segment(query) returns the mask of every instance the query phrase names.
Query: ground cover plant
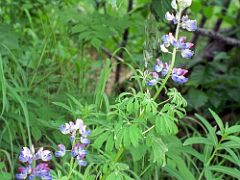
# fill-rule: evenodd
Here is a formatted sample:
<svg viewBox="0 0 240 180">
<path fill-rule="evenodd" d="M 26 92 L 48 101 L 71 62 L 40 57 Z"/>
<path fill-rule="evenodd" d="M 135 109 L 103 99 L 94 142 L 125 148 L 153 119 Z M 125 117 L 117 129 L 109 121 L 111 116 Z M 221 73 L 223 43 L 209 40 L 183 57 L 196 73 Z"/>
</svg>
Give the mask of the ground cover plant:
<svg viewBox="0 0 240 180">
<path fill-rule="evenodd" d="M 2 0 L 0 4 L 0 91 L 1 95 L 0 126 L 0 179 L 41 179 L 45 180 L 56 179 L 64 180 L 77 179 L 90 180 L 173 179 L 189 180 L 214 179 L 240 179 L 240 131 L 239 116 L 240 100 L 239 96 L 240 86 L 240 72 L 238 51 L 240 46 L 239 31 L 240 2 L 236 0 L 210 0 L 206 1 L 190 0 L 73 0 L 66 1 L 25 0 Z"/>
</svg>

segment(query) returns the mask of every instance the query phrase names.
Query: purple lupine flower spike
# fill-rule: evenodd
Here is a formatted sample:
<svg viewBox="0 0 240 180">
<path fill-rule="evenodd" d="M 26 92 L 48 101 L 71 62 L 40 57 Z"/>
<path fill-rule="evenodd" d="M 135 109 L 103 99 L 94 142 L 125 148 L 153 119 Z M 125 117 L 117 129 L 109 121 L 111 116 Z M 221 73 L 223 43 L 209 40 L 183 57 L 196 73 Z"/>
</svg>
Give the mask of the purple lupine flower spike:
<svg viewBox="0 0 240 180">
<path fill-rule="evenodd" d="M 87 162 L 83 160 L 87 154 L 87 152 L 84 148 L 90 143 L 90 140 L 86 137 L 90 135 L 91 131 L 86 129 L 88 128 L 87 127 L 81 119 L 77 119 L 75 123 L 71 121 L 68 123 L 66 123 L 60 127 L 61 132 L 64 134 L 70 134 L 70 141 L 71 141 L 73 145 L 71 152 L 72 157 L 76 158 L 80 166 L 87 165 Z M 59 144 L 58 147 L 59 150 L 55 152 L 55 156 L 58 157 L 64 156 L 66 151 L 66 149 L 64 145 L 63 144 Z M 82 135 L 79 137 L 78 136 L 78 135 Z M 80 138 L 79 142 L 78 140 Z"/>
<path fill-rule="evenodd" d="M 16 179 L 18 179 L 19 180 L 28 178 L 28 180 L 32 180 L 36 178 L 34 177 L 38 177 L 42 179 L 43 180 L 51 180 L 52 178 L 50 174 L 50 168 L 49 168 L 47 163 L 44 163 L 36 164 L 39 161 L 37 160 L 48 161 L 51 159 L 51 152 L 48 150 L 43 150 L 43 148 L 42 147 L 38 149 L 37 153 L 36 154 L 33 145 L 30 149 L 27 147 L 23 147 L 21 152 L 20 153 L 19 160 L 22 162 L 27 164 L 27 166 L 25 167 L 20 167 L 18 170 L 18 172 L 20 173 L 16 174 Z M 33 168 L 33 163 L 34 161 L 36 165 L 36 168 Z"/>
<path fill-rule="evenodd" d="M 59 144 L 58 147 L 59 151 L 56 151 L 55 154 L 56 157 L 63 157 L 65 155 L 66 149 L 64 145 L 63 144 Z"/>
</svg>

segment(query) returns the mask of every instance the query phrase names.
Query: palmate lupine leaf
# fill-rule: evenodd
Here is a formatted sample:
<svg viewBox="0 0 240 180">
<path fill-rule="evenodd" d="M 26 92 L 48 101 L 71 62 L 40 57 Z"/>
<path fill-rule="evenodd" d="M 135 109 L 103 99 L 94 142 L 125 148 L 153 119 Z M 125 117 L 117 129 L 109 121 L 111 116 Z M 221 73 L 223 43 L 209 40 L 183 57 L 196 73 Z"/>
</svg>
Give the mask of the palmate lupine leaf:
<svg viewBox="0 0 240 180">
<path fill-rule="evenodd" d="M 175 118 L 173 117 L 171 117 L 167 114 L 163 113 L 163 114 L 156 116 L 155 124 L 156 126 L 156 130 L 159 134 L 164 135 L 173 135 L 177 133 L 178 129 L 175 123 Z"/>
</svg>

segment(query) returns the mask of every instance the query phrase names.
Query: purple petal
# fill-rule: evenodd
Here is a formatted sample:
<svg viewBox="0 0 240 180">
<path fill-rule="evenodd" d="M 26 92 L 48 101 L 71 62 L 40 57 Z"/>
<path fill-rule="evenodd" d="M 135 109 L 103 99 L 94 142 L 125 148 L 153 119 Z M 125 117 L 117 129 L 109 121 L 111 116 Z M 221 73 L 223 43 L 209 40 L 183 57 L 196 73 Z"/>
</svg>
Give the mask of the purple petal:
<svg viewBox="0 0 240 180">
<path fill-rule="evenodd" d="M 23 167 L 19 167 L 18 170 L 18 172 L 20 173 L 16 174 L 16 179 L 19 180 L 26 179 L 28 174 L 27 169 Z"/>
<path fill-rule="evenodd" d="M 187 36 L 183 36 L 179 38 L 179 42 L 184 43 L 185 43 L 187 38 L 185 37 Z"/>
<path fill-rule="evenodd" d="M 154 79 L 158 79 L 159 77 L 158 73 L 154 72 L 151 73 L 151 74 Z"/>
<path fill-rule="evenodd" d="M 182 57 L 186 59 L 190 59 L 194 54 L 194 52 L 188 49 L 184 49 L 186 50 L 182 50 L 181 53 Z"/>
<path fill-rule="evenodd" d="M 87 164 L 87 162 L 83 160 L 79 159 L 80 160 L 77 160 L 79 165 L 82 166 L 86 166 Z"/>
<path fill-rule="evenodd" d="M 51 152 L 49 150 L 45 150 L 44 151 L 43 150 L 41 154 L 41 158 L 43 161 L 47 161 L 51 160 L 52 156 L 51 157 Z"/>
<path fill-rule="evenodd" d="M 66 125 L 61 125 L 59 129 L 62 133 L 63 134 L 69 134 L 71 131 L 70 125 L 67 123 L 64 124 Z"/>
<path fill-rule="evenodd" d="M 161 72 L 163 68 L 163 64 L 161 60 L 159 59 L 157 59 L 157 63 L 154 68 L 155 71 L 159 73 L 160 72 Z"/>
<path fill-rule="evenodd" d="M 187 82 L 188 80 L 189 79 L 183 76 L 179 76 L 175 74 L 172 74 L 172 77 L 173 81 L 177 82 L 175 83 L 183 84 Z"/>
<path fill-rule="evenodd" d="M 85 144 L 86 145 L 90 144 L 90 140 L 86 138 L 82 137 L 81 138 L 81 143 Z"/>
<path fill-rule="evenodd" d="M 172 73 L 173 74 L 175 74 L 179 76 L 183 76 L 188 73 L 188 70 L 180 68 L 173 68 Z"/>
<path fill-rule="evenodd" d="M 59 144 L 58 147 L 59 151 L 56 151 L 55 154 L 56 157 L 63 157 L 65 155 L 66 149 L 64 145 L 63 144 Z"/>
<path fill-rule="evenodd" d="M 28 147 L 23 147 L 20 153 L 19 157 L 19 161 L 23 162 L 24 164 L 26 162 L 31 163 L 33 159 L 33 155 L 31 151 Z"/>
<path fill-rule="evenodd" d="M 195 20 L 190 20 L 186 22 L 186 29 L 189 31 L 196 31 L 197 27 L 197 21 Z"/>
<path fill-rule="evenodd" d="M 158 80 L 156 79 L 154 79 L 149 81 L 145 84 L 148 86 L 153 86 L 157 84 Z"/>
</svg>

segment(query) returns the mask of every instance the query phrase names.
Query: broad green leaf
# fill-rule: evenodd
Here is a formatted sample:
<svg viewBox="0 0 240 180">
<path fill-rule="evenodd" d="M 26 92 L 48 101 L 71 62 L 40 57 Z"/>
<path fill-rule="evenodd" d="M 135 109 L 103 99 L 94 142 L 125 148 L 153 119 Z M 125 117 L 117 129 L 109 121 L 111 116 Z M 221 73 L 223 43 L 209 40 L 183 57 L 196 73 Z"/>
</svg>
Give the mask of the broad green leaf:
<svg viewBox="0 0 240 180">
<path fill-rule="evenodd" d="M 145 144 L 143 145 L 139 145 L 139 146 L 135 148 L 136 147 L 131 148 L 130 151 L 133 158 L 133 161 L 137 161 L 141 159 L 142 157 L 143 159 L 143 157 L 146 152 L 147 148 Z"/>
<path fill-rule="evenodd" d="M 152 146 L 152 150 L 153 162 L 164 167 L 166 165 L 166 161 L 165 157 L 166 153 L 168 150 L 167 146 L 165 144 L 162 140 L 161 138 L 155 137 L 153 135 L 152 139 L 153 141 Z"/>
<path fill-rule="evenodd" d="M 136 147 L 138 146 L 139 140 L 141 137 L 141 135 L 140 131 L 137 126 L 133 125 L 132 124 L 129 128 L 129 134 L 131 142 L 135 148 Z"/>
<path fill-rule="evenodd" d="M 101 148 L 102 144 L 106 141 L 110 133 L 111 132 L 106 132 L 102 134 L 94 141 L 93 146 L 94 147 L 97 149 Z"/>
<path fill-rule="evenodd" d="M 36 140 L 34 141 L 37 141 L 41 139 L 42 135 L 42 133 L 40 129 L 36 126 L 35 126 L 33 128 L 32 126 L 32 131 L 31 131 L 34 139 Z"/>
<path fill-rule="evenodd" d="M 122 163 L 115 163 L 115 164 L 118 170 L 119 169 L 121 171 L 129 170 L 129 165 Z"/>
<path fill-rule="evenodd" d="M 217 123 L 222 133 L 224 132 L 224 127 L 223 123 L 221 119 L 215 112 L 210 109 L 209 110 Z"/>
<path fill-rule="evenodd" d="M 213 145 L 215 144 L 207 138 L 199 137 L 192 137 L 190 138 L 189 138 L 185 141 L 183 145 L 187 145 L 198 144 Z"/>
<path fill-rule="evenodd" d="M 188 93 L 186 98 L 188 102 L 189 105 L 196 109 L 204 105 L 208 102 L 208 97 L 206 93 L 197 89 L 193 88 L 191 88 Z"/>
<path fill-rule="evenodd" d="M 210 166 L 210 169 L 213 171 L 218 172 L 229 175 L 238 179 L 240 178 L 240 171 L 235 168 L 232 168 L 224 166 Z"/>
<path fill-rule="evenodd" d="M 116 138 L 114 138 L 115 140 L 115 148 L 118 149 L 122 146 L 122 144 L 124 133 L 124 129 L 120 129 L 116 135 Z"/>
<path fill-rule="evenodd" d="M 163 170 L 167 172 L 171 177 L 174 177 L 178 180 L 185 180 L 179 173 L 176 169 L 168 165 L 167 164 L 164 168 L 163 166 Z"/>
<path fill-rule="evenodd" d="M 131 144 L 131 140 L 129 134 L 129 127 L 125 127 L 123 131 L 123 138 L 124 146 L 127 148 L 129 148 Z"/>
<path fill-rule="evenodd" d="M 216 131 L 206 119 L 201 116 L 197 114 L 194 115 L 204 124 L 208 131 L 210 136 L 212 142 L 213 140 L 215 146 L 216 144 L 217 146 L 218 142 L 215 131 Z"/>
<path fill-rule="evenodd" d="M 151 10 L 154 15 L 157 19 L 164 20 L 164 19 L 166 12 L 172 9 L 171 6 L 171 1 L 161 0 L 153 0 L 151 6 Z"/>
<path fill-rule="evenodd" d="M 108 138 L 106 144 L 105 149 L 107 152 L 111 152 L 113 150 L 114 144 L 113 134 L 111 134 Z"/>
<path fill-rule="evenodd" d="M 109 175 L 107 176 L 106 180 L 123 180 L 123 179 L 119 171 L 115 171 L 113 172 Z"/>
<path fill-rule="evenodd" d="M 206 180 L 212 180 L 213 178 L 213 176 L 209 166 L 205 166 L 204 173 Z"/>
<path fill-rule="evenodd" d="M 240 125 L 234 125 L 236 126 L 232 126 L 226 129 L 225 132 L 226 134 L 230 134 L 239 133 L 240 131 Z"/>
</svg>

